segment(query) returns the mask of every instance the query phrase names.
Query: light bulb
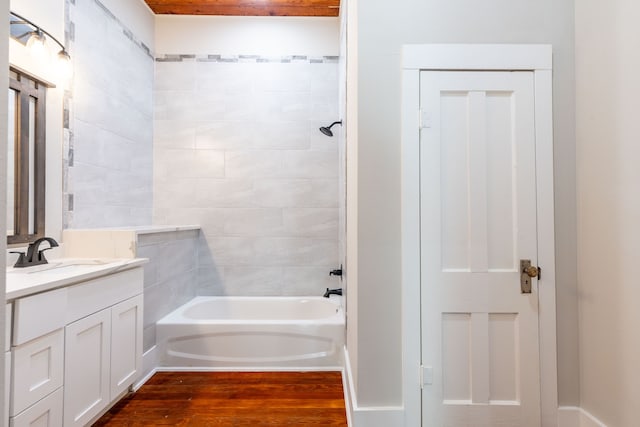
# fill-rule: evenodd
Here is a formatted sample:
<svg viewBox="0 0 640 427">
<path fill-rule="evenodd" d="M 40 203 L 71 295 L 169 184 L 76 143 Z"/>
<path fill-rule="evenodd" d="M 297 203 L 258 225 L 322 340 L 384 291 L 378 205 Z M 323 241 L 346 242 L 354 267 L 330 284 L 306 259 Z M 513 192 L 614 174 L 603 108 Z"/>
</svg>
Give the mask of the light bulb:
<svg viewBox="0 0 640 427">
<path fill-rule="evenodd" d="M 45 42 L 46 44 L 46 39 L 41 29 L 37 28 L 36 31 L 32 32 L 27 42 L 27 47 L 29 48 L 31 55 L 37 58 L 43 58 L 46 54 L 46 49 Z"/>
<path fill-rule="evenodd" d="M 72 73 L 72 64 L 70 56 L 66 50 L 62 49 L 57 56 L 57 65 L 56 63 L 59 78 L 66 82 L 70 80 Z"/>
</svg>

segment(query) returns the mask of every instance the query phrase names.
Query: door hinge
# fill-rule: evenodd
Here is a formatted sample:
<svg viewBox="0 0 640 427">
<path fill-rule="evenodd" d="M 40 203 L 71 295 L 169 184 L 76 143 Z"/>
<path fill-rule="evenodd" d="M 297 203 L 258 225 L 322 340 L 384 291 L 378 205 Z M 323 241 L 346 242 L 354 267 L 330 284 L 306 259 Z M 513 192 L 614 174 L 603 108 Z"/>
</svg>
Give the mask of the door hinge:
<svg viewBox="0 0 640 427">
<path fill-rule="evenodd" d="M 433 116 L 431 112 L 423 111 L 425 110 L 420 109 L 419 112 L 419 125 L 420 129 L 431 128 L 432 126 L 432 121 L 433 123 L 432 116 Z"/>
<path fill-rule="evenodd" d="M 422 390 L 426 385 L 432 385 L 433 381 L 433 368 L 430 366 L 425 366 L 421 365 L 420 368 L 420 385 Z"/>
</svg>

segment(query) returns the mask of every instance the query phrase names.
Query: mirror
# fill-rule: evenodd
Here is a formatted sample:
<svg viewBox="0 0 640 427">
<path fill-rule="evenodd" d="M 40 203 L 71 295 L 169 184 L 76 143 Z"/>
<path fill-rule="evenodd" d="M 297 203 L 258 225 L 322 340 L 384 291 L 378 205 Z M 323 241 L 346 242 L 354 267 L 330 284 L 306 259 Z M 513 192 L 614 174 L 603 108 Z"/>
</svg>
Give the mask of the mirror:
<svg viewBox="0 0 640 427">
<path fill-rule="evenodd" d="M 16 108 L 17 96 L 15 90 L 9 88 L 8 107 L 8 120 L 7 159 L 7 236 L 14 236 L 15 218 L 14 212 L 15 208 L 15 157 L 16 135 Z"/>
<path fill-rule="evenodd" d="M 45 105 L 46 86 L 32 77 L 11 69 L 8 99 L 7 189 L 7 244 L 26 243 L 44 235 L 45 177 Z"/>
</svg>

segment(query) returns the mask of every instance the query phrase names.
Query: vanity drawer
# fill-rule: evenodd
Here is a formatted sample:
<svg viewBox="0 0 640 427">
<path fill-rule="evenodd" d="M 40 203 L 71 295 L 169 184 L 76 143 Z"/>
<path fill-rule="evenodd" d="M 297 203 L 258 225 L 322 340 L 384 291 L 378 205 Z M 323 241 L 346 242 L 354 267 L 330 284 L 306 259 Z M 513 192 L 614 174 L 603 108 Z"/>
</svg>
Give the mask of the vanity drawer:
<svg viewBox="0 0 640 427">
<path fill-rule="evenodd" d="M 18 299 L 14 302 L 14 310 L 13 345 L 17 346 L 61 328 L 66 325 L 67 300 L 67 288 L 63 288 Z"/>
<path fill-rule="evenodd" d="M 64 330 L 62 328 L 49 334 L 14 348 L 12 352 L 13 365 L 12 388 L 10 410 L 11 416 L 19 414 L 33 404 L 62 386 L 64 374 Z"/>
<path fill-rule="evenodd" d="M 64 320 L 63 325 L 72 323 L 76 321 L 122 301 L 126 300 L 143 292 L 143 268 L 134 268 L 103 277 L 95 279 L 76 285 L 68 287 L 66 319 Z"/>
<path fill-rule="evenodd" d="M 62 427 L 63 423 L 62 413 L 63 401 L 63 389 L 60 388 L 26 410 L 11 419 L 10 427 L 31 427 L 35 425 L 45 427 Z"/>
</svg>

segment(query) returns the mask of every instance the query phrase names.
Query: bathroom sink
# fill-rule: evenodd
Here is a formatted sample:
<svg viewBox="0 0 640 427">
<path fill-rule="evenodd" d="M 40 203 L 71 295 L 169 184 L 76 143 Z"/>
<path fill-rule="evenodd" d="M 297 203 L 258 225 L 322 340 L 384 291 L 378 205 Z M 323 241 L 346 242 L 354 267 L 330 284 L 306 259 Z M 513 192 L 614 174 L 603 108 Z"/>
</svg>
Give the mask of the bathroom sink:
<svg viewBox="0 0 640 427">
<path fill-rule="evenodd" d="M 39 265 L 31 267 L 19 268 L 13 268 L 7 271 L 7 273 L 19 274 L 48 273 L 66 273 L 82 267 L 91 266 L 97 266 L 104 265 L 115 262 L 117 260 L 109 259 L 67 259 L 69 260 L 52 261 L 47 264 Z"/>
</svg>

